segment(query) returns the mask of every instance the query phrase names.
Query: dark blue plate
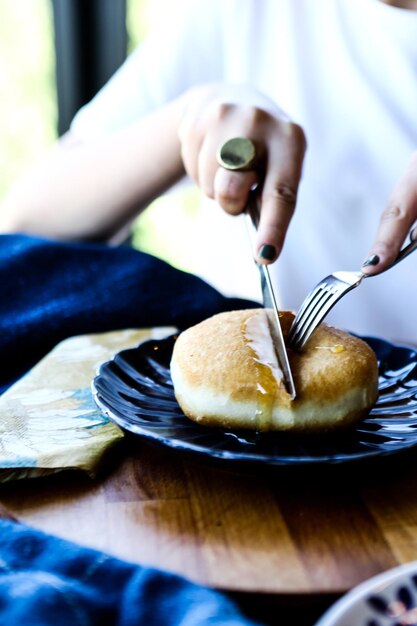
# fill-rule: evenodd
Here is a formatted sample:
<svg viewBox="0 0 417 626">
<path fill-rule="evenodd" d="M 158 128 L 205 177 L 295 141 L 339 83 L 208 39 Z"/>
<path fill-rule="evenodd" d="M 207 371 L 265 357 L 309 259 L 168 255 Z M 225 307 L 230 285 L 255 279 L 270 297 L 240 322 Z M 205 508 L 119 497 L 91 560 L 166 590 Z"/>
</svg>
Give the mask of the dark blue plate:
<svg viewBox="0 0 417 626">
<path fill-rule="evenodd" d="M 417 445 L 417 352 L 407 347 L 395 345 L 380 339 L 369 337 L 364 338 L 377 354 L 379 366 L 379 399 L 370 414 L 353 428 L 333 435 L 304 436 L 284 433 L 256 433 L 252 431 L 218 429 L 201 426 L 185 417 L 174 397 L 169 365 L 176 336 L 171 336 L 161 340 L 147 341 L 136 348 L 122 351 L 110 361 L 103 364 L 92 384 L 93 393 L 97 404 L 106 415 L 123 429 L 176 450 L 213 459 L 253 465 L 274 466 L 296 466 L 346 463 L 405 451 Z"/>
</svg>

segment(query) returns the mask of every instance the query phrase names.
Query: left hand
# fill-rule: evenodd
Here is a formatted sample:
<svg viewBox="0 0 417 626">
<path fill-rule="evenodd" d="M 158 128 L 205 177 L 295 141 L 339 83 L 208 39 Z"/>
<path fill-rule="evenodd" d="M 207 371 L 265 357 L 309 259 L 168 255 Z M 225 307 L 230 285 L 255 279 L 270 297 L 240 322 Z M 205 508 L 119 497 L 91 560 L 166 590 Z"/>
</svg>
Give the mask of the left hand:
<svg viewBox="0 0 417 626">
<path fill-rule="evenodd" d="M 417 219 L 417 150 L 412 155 L 403 174 L 396 185 L 381 216 L 375 239 L 366 261 L 371 263 L 362 267 L 363 271 L 368 274 L 378 274 L 394 262 L 412 226 Z"/>
</svg>

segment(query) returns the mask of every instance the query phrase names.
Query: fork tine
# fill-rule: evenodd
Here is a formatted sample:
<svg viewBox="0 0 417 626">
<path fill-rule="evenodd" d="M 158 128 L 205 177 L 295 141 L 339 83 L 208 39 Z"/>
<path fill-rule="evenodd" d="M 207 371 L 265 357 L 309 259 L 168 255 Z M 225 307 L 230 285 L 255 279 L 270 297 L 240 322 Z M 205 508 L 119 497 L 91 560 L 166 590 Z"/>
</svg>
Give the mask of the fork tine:
<svg viewBox="0 0 417 626">
<path fill-rule="evenodd" d="M 317 284 L 316 286 L 305 299 L 300 308 L 296 316 L 296 320 L 300 320 L 304 316 L 306 309 L 310 308 L 312 302 L 319 297 L 326 285 L 326 281 L 324 280 Z"/>
<path fill-rule="evenodd" d="M 315 299 L 311 301 L 310 305 L 304 310 L 304 314 L 294 323 L 295 335 L 302 333 L 305 327 L 309 327 L 325 307 L 330 298 L 342 291 L 333 285 L 324 285 Z"/>
<path fill-rule="evenodd" d="M 298 319 L 296 328 L 300 330 L 307 324 L 308 324 L 311 317 L 315 315 L 318 310 L 320 310 L 327 300 L 333 293 L 332 289 L 327 288 L 324 285 L 319 291 L 314 300 L 313 298 L 308 307 L 304 310 L 304 314 Z"/>
<path fill-rule="evenodd" d="M 326 293 L 325 286 L 326 288 L 326 281 L 324 280 L 316 286 L 304 300 L 293 322 L 288 335 L 288 341 L 292 343 L 301 326 L 305 323 L 305 318 L 309 316 L 311 310 L 317 306 L 317 304 Z"/>
<path fill-rule="evenodd" d="M 316 312 L 320 312 L 323 305 L 331 295 L 324 291 L 323 290 L 320 294 L 320 298 L 317 298 L 310 308 L 306 310 L 304 316 L 302 317 L 291 327 L 293 331 L 290 341 L 290 346 L 295 349 L 299 349 L 303 340 L 305 332 L 310 328 L 311 323 L 315 318 Z"/>
<path fill-rule="evenodd" d="M 365 275 L 360 271 L 338 271 L 324 278 L 310 293 L 304 301 L 291 326 L 287 339 L 288 345 L 295 350 L 301 350 L 315 329 L 331 309 L 346 293 L 359 286 Z"/>
<path fill-rule="evenodd" d="M 322 299 L 320 306 L 316 305 L 313 310 L 306 317 L 301 328 L 297 326 L 291 346 L 292 347 L 297 350 L 301 350 L 311 335 L 318 325 L 344 293 L 344 290 L 333 289 L 326 292 L 326 298 Z"/>
<path fill-rule="evenodd" d="M 343 293 L 339 292 L 334 292 L 329 294 L 329 297 L 323 306 L 317 310 L 315 316 L 313 315 L 307 320 L 304 326 L 297 335 L 292 346 L 296 350 L 301 350 L 322 320 L 340 299 Z"/>
</svg>

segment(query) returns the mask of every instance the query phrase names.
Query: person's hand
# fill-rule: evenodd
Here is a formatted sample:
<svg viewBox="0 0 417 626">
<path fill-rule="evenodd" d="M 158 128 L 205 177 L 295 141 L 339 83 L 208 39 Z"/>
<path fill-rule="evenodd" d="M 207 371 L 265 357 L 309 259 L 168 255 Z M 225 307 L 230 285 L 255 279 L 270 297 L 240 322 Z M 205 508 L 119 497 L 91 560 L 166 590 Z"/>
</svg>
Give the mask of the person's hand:
<svg viewBox="0 0 417 626">
<path fill-rule="evenodd" d="M 193 88 L 188 95 L 188 101 L 179 131 L 183 163 L 188 174 L 210 198 L 214 198 L 226 212 L 236 216 L 244 211 L 248 200 L 248 194 L 254 185 L 258 185 L 259 195 L 260 219 L 255 245 L 256 260 L 261 263 L 272 263 L 281 252 L 286 232 L 295 208 L 306 145 L 304 133 L 300 126 L 291 122 L 283 112 L 271 101 L 260 93 L 245 87 L 216 85 Z M 246 137 L 255 145 L 257 158 L 255 169 L 248 171 L 230 171 L 219 166 L 215 156 L 220 146 L 233 137 Z"/>
<path fill-rule="evenodd" d="M 381 216 L 375 239 L 368 256 L 361 267 L 366 274 L 377 274 L 385 269 L 394 262 L 409 231 L 417 218 L 417 150 L 412 155 L 403 174 L 395 187 Z M 413 229 L 412 239 L 417 239 L 417 229 Z"/>
</svg>

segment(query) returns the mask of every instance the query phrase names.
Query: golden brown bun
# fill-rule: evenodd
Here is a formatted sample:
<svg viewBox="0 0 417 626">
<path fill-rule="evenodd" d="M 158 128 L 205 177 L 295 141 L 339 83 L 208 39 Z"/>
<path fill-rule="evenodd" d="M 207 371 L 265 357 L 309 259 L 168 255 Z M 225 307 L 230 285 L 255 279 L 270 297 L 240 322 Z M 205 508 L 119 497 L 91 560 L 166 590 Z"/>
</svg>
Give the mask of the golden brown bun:
<svg viewBox="0 0 417 626">
<path fill-rule="evenodd" d="M 376 401 L 378 393 L 378 368 L 375 354 L 365 342 L 342 331 L 322 323 L 308 341 L 302 353 L 287 350 L 298 397 L 293 401 L 285 389 L 282 379 L 282 374 L 273 351 L 266 310 L 253 309 L 218 314 L 188 329 L 180 334 L 174 346 L 171 364 L 171 373 L 177 400 L 186 415 L 200 424 L 230 428 L 247 428 L 257 430 L 283 430 L 301 432 L 325 431 L 350 425 L 367 414 Z M 280 312 L 280 320 L 285 338 L 294 317 L 291 312 Z"/>
</svg>

